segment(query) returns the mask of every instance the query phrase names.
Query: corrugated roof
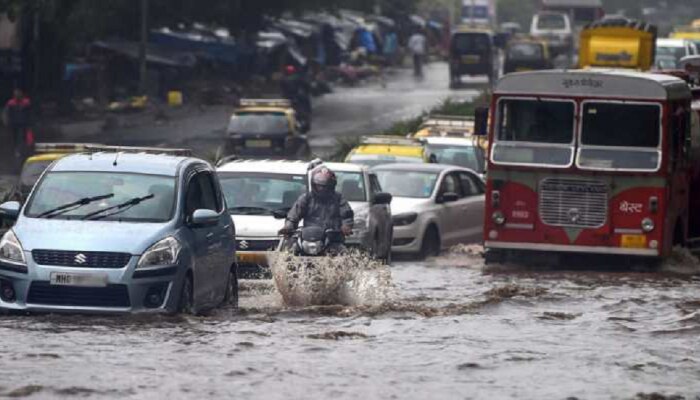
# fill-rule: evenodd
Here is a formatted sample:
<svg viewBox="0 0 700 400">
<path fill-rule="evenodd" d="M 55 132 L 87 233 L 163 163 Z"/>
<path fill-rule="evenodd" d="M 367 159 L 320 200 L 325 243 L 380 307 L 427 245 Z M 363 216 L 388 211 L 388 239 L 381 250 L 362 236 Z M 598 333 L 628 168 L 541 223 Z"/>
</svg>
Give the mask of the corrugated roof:
<svg viewBox="0 0 700 400">
<path fill-rule="evenodd" d="M 542 0 L 543 5 L 547 7 L 602 7 L 603 5 L 602 0 Z"/>
</svg>

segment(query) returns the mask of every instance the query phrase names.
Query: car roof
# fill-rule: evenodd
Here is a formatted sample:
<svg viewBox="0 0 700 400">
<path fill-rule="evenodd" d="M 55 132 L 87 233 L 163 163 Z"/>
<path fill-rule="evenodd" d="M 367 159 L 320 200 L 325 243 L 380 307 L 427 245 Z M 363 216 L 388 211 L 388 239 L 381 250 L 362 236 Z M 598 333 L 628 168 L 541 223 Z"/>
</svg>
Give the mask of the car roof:
<svg viewBox="0 0 700 400">
<path fill-rule="evenodd" d="M 452 165 L 428 163 L 420 164 L 422 163 L 395 163 L 393 164 L 386 164 L 377 166 L 371 169 L 377 171 L 387 170 L 390 171 L 402 171 L 425 172 L 432 172 L 439 173 L 448 170 L 467 170 L 462 168 Z"/>
<path fill-rule="evenodd" d="M 424 140 L 429 144 L 446 145 L 461 146 L 465 146 L 472 147 L 476 146 L 475 140 L 478 140 L 478 136 L 470 137 L 471 138 L 463 137 L 438 137 L 435 136 L 431 137 L 425 137 Z"/>
<path fill-rule="evenodd" d="M 293 109 L 289 108 L 277 107 L 271 107 L 258 106 L 254 107 L 247 107 L 237 108 L 234 112 L 234 114 L 242 112 L 249 113 L 283 113 L 288 114 L 293 112 Z"/>
<path fill-rule="evenodd" d="M 370 169 L 366 166 L 358 164 L 346 163 L 337 163 L 332 162 L 328 163 L 321 164 L 336 172 L 364 172 Z"/>
<path fill-rule="evenodd" d="M 410 145 L 364 144 L 358 146 L 351 152 L 356 155 L 389 155 L 420 158 L 424 156 L 424 147 L 422 144 Z"/>
<path fill-rule="evenodd" d="M 177 176 L 183 164 L 198 162 L 205 163 L 204 161 L 189 157 L 175 156 L 160 154 L 113 152 L 101 152 L 89 154 L 85 153 L 80 154 L 68 155 L 56 161 L 51 170 L 53 172 L 106 172 L 133 173 L 153 175 L 173 176 Z"/>
<path fill-rule="evenodd" d="M 688 42 L 688 40 L 684 39 L 663 38 L 661 39 L 657 39 L 657 46 L 670 47 L 684 47 Z"/>
<path fill-rule="evenodd" d="M 244 159 L 240 160 L 235 160 L 225 164 L 217 168 L 217 172 L 253 172 L 292 175 L 302 175 L 307 173 L 309 164 L 303 161 L 285 160 L 249 160 Z"/>
</svg>

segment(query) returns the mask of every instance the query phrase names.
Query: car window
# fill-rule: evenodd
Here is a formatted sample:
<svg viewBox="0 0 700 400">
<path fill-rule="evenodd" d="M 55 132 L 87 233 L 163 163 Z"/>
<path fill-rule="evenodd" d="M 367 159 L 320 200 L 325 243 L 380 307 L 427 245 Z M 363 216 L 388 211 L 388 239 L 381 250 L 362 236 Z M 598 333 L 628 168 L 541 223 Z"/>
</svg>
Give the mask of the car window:
<svg viewBox="0 0 700 400">
<path fill-rule="evenodd" d="M 378 170 L 376 173 L 382 188 L 387 192 L 396 197 L 421 198 L 430 198 L 434 190 L 438 178 L 438 174 L 434 172 L 426 172 L 402 170 Z"/>
<path fill-rule="evenodd" d="M 279 174 L 242 172 L 230 173 L 219 172 L 219 177 L 230 213 L 234 215 L 269 215 L 276 210 L 292 207 L 299 197 L 307 191 L 306 175 Z"/>
<path fill-rule="evenodd" d="M 337 180 L 338 181 L 337 186 L 338 190 L 347 201 L 363 202 L 367 200 L 364 177 L 362 173 L 350 172 L 336 172 Z"/>
<path fill-rule="evenodd" d="M 441 185 L 441 189 L 440 193 L 442 194 L 447 193 L 451 193 L 460 194 L 461 192 L 459 184 L 457 177 L 454 173 L 450 173 L 445 176 L 443 180 Z"/>
<path fill-rule="evenodd" d="M 466 172 L 462 172 L 458 174 L 461 185 L 462 191 L 462 197 L 468 197 L 480 195 L 484 193 L 483 184 L 479 182 L 477 178 Z"/>
<path fill-rule="evenodd" d="M 186 194 L 186 211 L 188 216 L 190 216 L 197 210 L 203 208 L 204 202 L 201 186 L 198 179 L 199 175 L 196 175 L 189 181 Z"/>
<path fill-rule="evenodd" d="M 198 175 L 198 179 L 201 186 L 202 196 L 202 208 L 214 211 L 218 211 L 219 209 L 217 198 L 217 193 L 212 175 L 210 172 L 204 172 L 199 174 Z"/>
<path fill-rule="evenodd" d="M 376 175 L 370 173 L 369 177 L 371 189 L 372 194 L 377 194 L 382 192 L 382 188 Z"/>
<path fill-rule="evenodd" d="M 267 113 L 253 112 L 238 112 L 231 118 L 228 129 L 228 133 L 251 134 L 288 133 L 290 130 L 289 122 L 285 114 L 280 112 L 271 112 Z"/>
</svg>

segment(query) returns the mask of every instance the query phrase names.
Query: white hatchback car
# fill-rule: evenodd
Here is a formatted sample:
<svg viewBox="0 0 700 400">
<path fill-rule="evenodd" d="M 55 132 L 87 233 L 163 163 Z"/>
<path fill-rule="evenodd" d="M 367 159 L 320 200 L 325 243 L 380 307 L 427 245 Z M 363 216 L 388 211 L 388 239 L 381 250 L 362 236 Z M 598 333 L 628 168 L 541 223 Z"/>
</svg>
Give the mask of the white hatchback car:
<svg viewBox="0 0 700 400">
<path fill-rule="evenodd" d="M 423 258 L 437 255 L 443 249 L 462 243 L 481 242 L 484 217 L 484 201 L 485 185 L 477 173 L 469 169 L 439 164 L 390 164 L 372 168 L 383 188 L 393 195 L 392 208 L 394 231 L 392 251 L 396 253 L 405 253 L 418 255 Z"/>
<path fill-rule="evenodd" d="M 482 179 L 485 174 L 486 161 L 484 148 L 480 146 L 478 137 L 467 138 L 465 137 L 427 137 L 422 139 L 427 145 L 428 150 L 431 156 L 440 164 L 452 165 L 470 169 L 479 174 Z"/>
</svg>

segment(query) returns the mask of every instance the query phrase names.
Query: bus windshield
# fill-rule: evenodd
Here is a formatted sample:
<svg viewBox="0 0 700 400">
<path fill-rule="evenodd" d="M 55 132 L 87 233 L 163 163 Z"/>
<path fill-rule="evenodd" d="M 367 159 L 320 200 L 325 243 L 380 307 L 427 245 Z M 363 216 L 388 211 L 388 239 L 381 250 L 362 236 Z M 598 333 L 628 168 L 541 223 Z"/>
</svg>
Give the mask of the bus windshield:
<svg viewBox="0 0 700 400">
<path fill-rule="evenodd" d="M 571 165 L 573 159 L 574 145 L 574 129 L 575 107 L 574 103 L 569 101 L 522 99 L 505 99 L 500 101 L 498 107 L 496 141 L 493 146 L 492 161 L 498 164 L 506 164 L 563 167 L 567 167 Z"/>
<path fill-rule="evenodd" d="M 658 169 L 661 160 L 660 147 L 661 134 L 660 127 L 661 106 L 656 104 L 605 103 L 601 102 L 586 102 L 583 106 L 582 114 L 581 143 L 578 159 L 578 166 L 585 169 L 654 171 Z"/>
</svg>

